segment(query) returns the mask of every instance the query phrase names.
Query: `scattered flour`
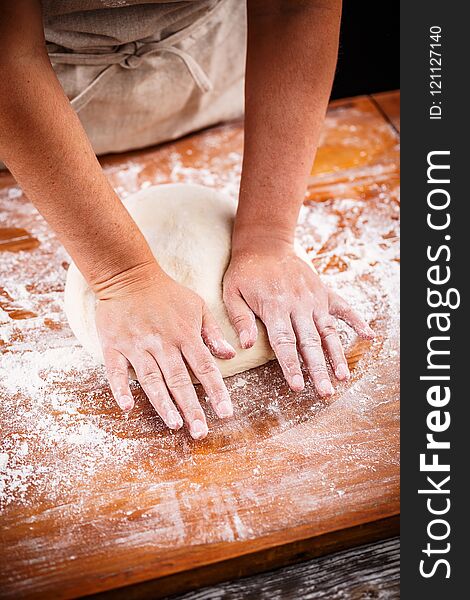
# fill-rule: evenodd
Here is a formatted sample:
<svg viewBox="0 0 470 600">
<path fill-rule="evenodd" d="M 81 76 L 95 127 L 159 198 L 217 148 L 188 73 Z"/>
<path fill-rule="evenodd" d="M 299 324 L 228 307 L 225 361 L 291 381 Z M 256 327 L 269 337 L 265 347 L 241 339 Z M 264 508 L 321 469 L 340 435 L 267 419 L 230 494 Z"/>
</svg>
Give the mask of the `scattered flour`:
<svg viewBox="0 0 470 600">
<path fill-rule="evenodd" d="M 68 257 L 42 219 L 17 188 L 0 191 L 0 223 L 12 223 L 29 231 L 40 241 L 40 252 L 1 253 L 2 286 L 18 305 L 37 314 L 35 318 L 13 321 L 5 311 L 0 311 L 0 390 L 2 439 L 0 443 L 0 509 L 19 504 L 31 505 L 40 501 L 52 506 L 60 499 L 74 500 L 103 485 L 107 475 L 113 478 L 112 484 L 117 486 L 132 474 L 135 486 L 157 479 L 161 469 L 196 468 L 201 457 L 194 453 L 194 444 L 181 432 L 174 434 L 167 432 L 136 385 L 137 407 L 128 418 L 119 411 L 111 398 L 103 369 L 96 367 L 74 339 L 64 319 L 62 297 Z M 388 340 L 395 339 L 398 328 L 398 208 L 393 197 L 396 191 L 381 182 L 375 191 L 377 201 L 370 205 L 345 182 L 334 197 L 304 203 L 296 233 L 327 283 L 344 296 L 381 332 L 385 342 L 375 351 L 382 361 L 396 356 L 397 347 Z M 289 393 L 279 370 L 263 367 L 227 381 L 237 412 L 237 420 L 223 424 L 210 416 L 211 435 L 222 453 L 235 446 L 245 451 L 248 443 L 262 445 L 274 432 L 286 432 L 325 409 L 326 405 L 318 401 L 312 402 L 313 390 L 309 383 L 304 393 L 297 396 Z M 146 169 L 131 160 L 104 168 L 122 198 L 141 189 L 160 183 L 182 181 L 216 187 L 235 198 L 237 194 L 241 169 L 242 138 L 235 128 L 228 127 L 195 141 L 197 151 L 178 152 L 173 144 L 161 151 L 154 169 Z M 348 327 L 341 325 L 339 330 L 346 347 L 354 343 L 354 336 Z M 227 538 L 242 535 L 242 524 L 235 518 Z M 368 382 L 368 360 L 358 365 L 357 376 Z M 365 451 L 350 446 L 351 461 L 366 458 Z M 217 150 L 224 142 L 239 149 L 220 157 Z M 260 396 L 254 403 L 245 390 L 260 389 Z M 262 467 L 255 462 L 252 472 L 257 478 L 262 475 Z"/>
</svg>

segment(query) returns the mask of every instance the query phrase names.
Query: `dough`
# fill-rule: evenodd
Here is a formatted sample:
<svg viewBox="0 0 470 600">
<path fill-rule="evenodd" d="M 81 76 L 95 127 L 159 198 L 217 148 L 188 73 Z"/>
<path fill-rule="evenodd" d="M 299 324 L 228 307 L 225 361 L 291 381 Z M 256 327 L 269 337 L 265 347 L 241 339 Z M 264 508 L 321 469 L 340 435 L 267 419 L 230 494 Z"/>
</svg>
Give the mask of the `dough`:
<svg viewBox="0 0 470 600">
<path fill-rule="evenodd" d="M 189 184 L 168 184 L 148 188 L 126 199 L 124 204 L 143 233 L 161 267 L 175 280 L 196 292 L 204 299 L 225 335 L 237 352 L 237 356 L 230 360 L 215 359 L 224 378 L 266 363 L 274 358 L 264 326 L 258 319 L 258 339 L 253 348 L 246 350 L 241 348 L 235 331 L 231 325 L 222 298 L 222 279 L 230 259 L 231 236 L 236 207 L 236 203 L 225 195 L 204 186 Z M 104 362 L 95 324 L 95 296 L 73 262 L 68 271 L 65 289 L 65 311 L 72 330 L 82 345 L 100 364 Z M 311 265 L 307 255 L 301 248 L 296 248 L 298 254 Z"/>
</svg>

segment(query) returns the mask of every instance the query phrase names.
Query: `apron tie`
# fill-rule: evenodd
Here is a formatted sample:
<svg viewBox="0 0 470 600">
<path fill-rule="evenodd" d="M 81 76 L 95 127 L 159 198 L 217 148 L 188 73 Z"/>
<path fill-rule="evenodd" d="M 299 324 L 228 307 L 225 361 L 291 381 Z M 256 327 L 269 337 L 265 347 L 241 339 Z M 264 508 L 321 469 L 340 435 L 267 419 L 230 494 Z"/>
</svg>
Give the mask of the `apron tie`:
<svg viewBox="0 0 470 600">
<path fill-rule="evenodd" d="M 184 32 L 185 38 L 188 32 L 186 29 L 171 36 L 163 41 L 146 43 L 134 42 L 121 45 L 115 52 L 98 54 L 54 51 L 60 47 L 56 46 L 50 48 L 49 55 L 51 62 L 61 64 L 105 66 L 104 70 L 99 73 L 71 102 L 72 107 L 78 112 L 91 100 L 96 93 L 114 74 L 119 67 L 130 69 L 137 69 L 146 57 L 162 53 L 173 54 L 182 60 L 200 90 L 204 93 L 211 91 L 213 87 L 207 75 L 197 61 L 186 51 L 173 45 L 179 41 L 180 34 Z"/>
</svg>

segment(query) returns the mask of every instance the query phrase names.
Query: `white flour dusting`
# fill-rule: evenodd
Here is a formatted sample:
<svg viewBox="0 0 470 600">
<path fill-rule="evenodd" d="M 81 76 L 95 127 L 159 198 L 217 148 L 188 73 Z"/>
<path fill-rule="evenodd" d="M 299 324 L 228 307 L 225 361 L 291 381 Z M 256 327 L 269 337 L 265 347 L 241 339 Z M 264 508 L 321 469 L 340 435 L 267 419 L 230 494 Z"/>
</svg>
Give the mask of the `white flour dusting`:
<svg viewBox="0 0 470 600">
<path fill-rule="evenodd" d="M 227 490 L 219 498 L 216 484 L 210 489 L 198 484 L 198 469 L 211 470 L 215 477 L 227 451 L 236 448 L 245 455 L 254 452 L 249 483 L 241 481 L 239 491 L 252 507 L 261 501 L 252 482 L 269 476 L 274 490 L 295 490 L 303 474 L 294 473 L 279 484 L 262 461 L 264 444 L 280 443 L 278 461 L 289 461 L 289 442 L 297 453 L 319 452 L 319 438 L 295 439 L 295 425 L 315 423 L 315 416 L 327 413 L 328 404 L 317 399 L 309 382 L 303 394 L 295 395 L 288 391 L 278 368 L 269 365 L 227 380 L 238 417 L 231 422 L 219 423 L 208 409 L 211 432 L 206 443 L 217 449 L 211 464 L 184 432 L 168 433 L 136 385 L 137 408 L 127 417 L 114 405 L 102 368 L 94 365 L 72 336 L 63 316 L 62 294 L 68 258 L 37 212 L 16 187 L 0 191 L 0 224 L 23 227 L 41 242 L 38 252 L 0 252 L 2 287 L 16 305 L 38 316 L 15 321 L 0 306 L 0 400 L 2 404 L 2 439 L 0 445 L 0 509 L 21 505 L 26 510 L 39 504 L 52 511 L 58 502 L 80 514 L 87 497 L 96 499 L 96 489 L 102 490 L 103 503 L 116 502 L 115 515 L 120 524 L 147 517 L 153 526 L 135 530 L 134 544 L 171 545 L 175 539 L 184 540 L 185 526 L 180 513 L 193 503 L 213 501 L 213 513 L 204 515 L 197 538 L 202 542 L 247 539 L 252 535 L 248 508 L 241 514 L 234 491 Z M 347 181 L 335 196 L 303 205 L 296 236 L 309 252 L 326 283 L 336 289 L 377 328 L 385 342 L 366 350 L 350 384 L 337 384 L 336 399 L 355 386 L 383 385 L 371 368 L 372 361 L 396 361 L 398 316 L 398 243 L 396 189 L 386 183 L 378 184 L 373 202 L 369 203 Z M 193 141 L 194 147 L 178 152 L 172 144 L 160 152 L 155 168 L 144 167 L 131 159 L 106 167 L 106 171 L 121 198 L 149 186 L 169 182 L 190 182 L 216 187 L 236 198 L 241 168 L 241 137 L 236 128 L 227 127 Z M 352 468 L 374 469 L 374 447 L 350 445 L 347 450 Z M 377 400 L 349 394 L 351 413 L 364 416 Z M 318 481 L 341 501 L 349 495 L 320 472 Z M 342 324 L 339 329 L 347 349 L 357 343 L 350 329 Z M 333 448 L 334 422 L 331 427 L 325 448 Z M 217 157 L 224 144 L 239 149 Z M 355 174 L 360 179 L 372 171 L 362 166 Z M 121 543 L 128 543 L 129 535 L 123 524 Z M 303 501 L 314 507 L 316 499 L 306 497 Z M 289 513 L 278 516 L 288 522 Z M 115 498 L 125 498 L 121 506 Z M 256 389 L 256 400 L 249 392 Z"/>
</svg>

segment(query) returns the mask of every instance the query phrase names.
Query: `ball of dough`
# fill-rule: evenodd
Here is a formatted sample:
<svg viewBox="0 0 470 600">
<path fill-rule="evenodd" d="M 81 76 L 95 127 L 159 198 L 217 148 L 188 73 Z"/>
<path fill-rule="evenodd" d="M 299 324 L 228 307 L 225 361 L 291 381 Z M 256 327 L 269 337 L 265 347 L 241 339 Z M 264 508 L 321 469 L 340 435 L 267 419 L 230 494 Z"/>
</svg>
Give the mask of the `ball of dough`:
<svg viewBox="0 0 470 600">
<path fill-rule="evenodd" d="M 156 259 L 165 272 L 181 284 L 191 289 L 204 299 L 227 339 L 237 352 L 236 357 L 230 360 L 215 359 L 223 377 L 227 377 L 263 364 L 274 358 L 263 324 L 257 319 L 258 339 L 253 348 L 246 350 L 241 348 L 237 335 L 230 323 L 222 297 L 222 280 L 230 258 L 232 229 L 236 210 L 236 203 L 224 194 L 203 186 L 190 184 L 168 184 L 148 188 L 126 199 L 124 204 L 147 240 Z M 65 310 L 71 329 L 82 345 L 99 363 L 103 364 L 103 356 L 95 325 L 96 297 L 73 262 L 68 270 L 65 291 Z M 306 253 L 297 247 L 297 253 L 311 265 Z M 131 371 L 131 377 L 136 375 Z"/>
</svg>

